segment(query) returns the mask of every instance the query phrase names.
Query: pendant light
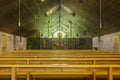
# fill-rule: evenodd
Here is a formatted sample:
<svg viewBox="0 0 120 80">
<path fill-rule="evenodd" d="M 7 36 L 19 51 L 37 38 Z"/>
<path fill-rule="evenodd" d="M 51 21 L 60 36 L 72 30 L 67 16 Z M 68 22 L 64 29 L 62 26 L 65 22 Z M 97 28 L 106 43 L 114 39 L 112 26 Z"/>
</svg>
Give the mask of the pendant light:
<svg viewBox="0 0 120 80">
<path fill-rule="evenodd" d="M 100 1 L 100 28 L 104 27 L 103 26 L 102 23 L 102 9 L 101 0 Z"/>
<path fill-rule="evenodd" d="M 21 24 L 21 0 L 19 0 L 19 16 L 18 25 L 20 28 Z"/>
</svg>

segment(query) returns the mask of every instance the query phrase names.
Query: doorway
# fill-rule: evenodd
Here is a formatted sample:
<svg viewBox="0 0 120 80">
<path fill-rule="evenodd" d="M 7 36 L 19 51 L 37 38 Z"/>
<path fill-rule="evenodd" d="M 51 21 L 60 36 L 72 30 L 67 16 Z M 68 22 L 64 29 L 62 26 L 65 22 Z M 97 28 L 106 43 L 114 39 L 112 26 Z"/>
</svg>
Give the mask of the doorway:
<svg viewBox="0 0 120 80">
<path fill-rule="evenodd" d="M 119 44 L 118 46 L 119 42 L 119 38 L 118 35 L 114 35 L 114 52 L 118 52 L 119 48 Z"/>
<path fill-rule="evenodd" d="M 2 52 L 6 52 L 7 50 L 7 35 L 3 34 L 2 35 Z"/>
</svg>

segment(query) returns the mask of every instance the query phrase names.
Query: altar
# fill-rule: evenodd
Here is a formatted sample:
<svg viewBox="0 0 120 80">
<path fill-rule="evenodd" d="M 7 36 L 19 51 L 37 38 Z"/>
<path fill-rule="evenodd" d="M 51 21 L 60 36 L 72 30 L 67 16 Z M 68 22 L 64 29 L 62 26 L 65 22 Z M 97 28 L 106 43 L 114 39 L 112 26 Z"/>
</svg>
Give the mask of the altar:
<svg viewBox="0 0 120 80">
<path fill-rule="evenodd" d="M 53 47 L 53 49 L 67 49 L 67 45 L 66 44 L 62 44 L 58 43 L 59 44 L 54 44 Z"/>
</svg>

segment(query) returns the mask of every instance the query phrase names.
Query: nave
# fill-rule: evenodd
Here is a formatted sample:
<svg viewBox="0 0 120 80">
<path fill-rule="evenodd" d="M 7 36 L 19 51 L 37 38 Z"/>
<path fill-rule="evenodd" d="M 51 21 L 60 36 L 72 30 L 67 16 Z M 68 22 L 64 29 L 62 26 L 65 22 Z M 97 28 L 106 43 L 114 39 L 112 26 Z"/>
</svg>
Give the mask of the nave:
<svg viewBox="0 0 120 80">
<path fill-rule="evenodd" d="M 120 80 L 120 0 L 0 0 L 0 80 Z"/>
</svg>

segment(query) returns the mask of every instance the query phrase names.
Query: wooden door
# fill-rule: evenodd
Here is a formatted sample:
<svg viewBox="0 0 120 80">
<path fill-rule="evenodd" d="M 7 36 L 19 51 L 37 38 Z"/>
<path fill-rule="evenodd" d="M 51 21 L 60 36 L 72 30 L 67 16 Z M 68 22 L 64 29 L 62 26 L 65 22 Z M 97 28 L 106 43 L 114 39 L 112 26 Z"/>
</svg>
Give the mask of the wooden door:
<svg viewBox="0 0 120 80">
<path fill-rule="evenodd" d="M 2 36 L 2 52 L 6 52 L 7 48 L 7 37 L 4 33 Z"/>
<path fill-rule="evenodd" d="M 119 44 L 118 46 L 119 38 L 118 40 L 118 35 L 115 35 L 114 38 L 114 52 L 118 52 Z"/>
</svg>

